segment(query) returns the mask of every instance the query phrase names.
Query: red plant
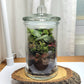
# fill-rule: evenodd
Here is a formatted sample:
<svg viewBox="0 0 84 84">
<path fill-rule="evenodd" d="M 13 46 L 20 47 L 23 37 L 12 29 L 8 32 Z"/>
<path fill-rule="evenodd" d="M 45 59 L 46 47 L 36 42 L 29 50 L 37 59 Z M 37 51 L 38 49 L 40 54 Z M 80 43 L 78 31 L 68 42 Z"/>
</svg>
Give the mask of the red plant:
<svg viewBox="0 0 84 84">
<path fill-rule="evenodd" d="M 52 43 L 47 46 L 51 47 L 56 47 L 55 43 Z"/>
</svg>

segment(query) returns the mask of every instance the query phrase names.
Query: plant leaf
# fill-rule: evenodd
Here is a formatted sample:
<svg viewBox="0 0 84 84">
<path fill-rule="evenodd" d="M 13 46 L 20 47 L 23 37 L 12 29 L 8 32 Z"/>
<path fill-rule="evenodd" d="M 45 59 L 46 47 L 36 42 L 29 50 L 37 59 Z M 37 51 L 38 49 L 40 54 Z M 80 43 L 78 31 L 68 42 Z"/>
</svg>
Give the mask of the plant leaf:
<svg viewBox="0 0 84 84">
<path fill-rule="evenodd" d="M 43 40 L 47 42 L 51 39 L 50 38 L 48 35 L 44 35 L 36 39 L 36 41 L 40 40 L 44 39 Z"/>
<path fill-rule="evenodd" d="M 39 31 L 34 29 L 29 29 L 28 27 L 29 34 L 30 32 L 33 36 L 40 37 L 41 35 Z"/>
</svg>

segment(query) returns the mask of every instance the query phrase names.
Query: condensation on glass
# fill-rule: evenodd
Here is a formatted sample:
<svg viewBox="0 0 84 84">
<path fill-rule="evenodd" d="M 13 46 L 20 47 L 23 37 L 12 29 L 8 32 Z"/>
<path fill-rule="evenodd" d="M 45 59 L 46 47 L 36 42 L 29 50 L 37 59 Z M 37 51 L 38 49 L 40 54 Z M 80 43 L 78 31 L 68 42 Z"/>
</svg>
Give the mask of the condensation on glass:
<svg viewBox="0 0 84 84">
<path fill-rule="evenodd" d="M 54 17 L 50 14 L 48 14 L 46 13 L 46 9 L 44 5 L 44 1 L 43 0 L 39 1 L 41 2 L 39 7 L 37 9 L 37 14 L 33 14 L 32 16 L 26 17 L 23 18 L 24 22 L 26 26 L 26 44 L 25 48 L 26 52 L 26 62 L 25 71 L 26 75 L 34 79 L 42 80 L 49 79 L 55 76 L 56 76 L 57 70 L 56 59 L 57 61 L 57 39 L 58 25 L 60 18 L 61 17 Z"/>
</svg>

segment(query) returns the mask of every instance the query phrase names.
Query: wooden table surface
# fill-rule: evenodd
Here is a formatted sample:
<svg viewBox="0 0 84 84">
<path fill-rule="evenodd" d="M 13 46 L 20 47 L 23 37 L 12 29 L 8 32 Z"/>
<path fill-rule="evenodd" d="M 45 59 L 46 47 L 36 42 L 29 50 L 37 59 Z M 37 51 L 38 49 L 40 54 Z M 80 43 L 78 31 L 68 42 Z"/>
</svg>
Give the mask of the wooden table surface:
<svg viewBox="0 0 84 84">
<path fill-rule="evenodd" d="M 84 56 L 60 56 L 58 57 L 57 58 L 57 62 L 84 62 Z M 26 59 L 24 58 L 17 58 L 13 61 L 15 61 L 15 63 L 20 62 L 26 62 Z M 0 71 L 6 66 L 6 62 L 5 61 L 1 63 L 0 66 Z"/>
</svg>

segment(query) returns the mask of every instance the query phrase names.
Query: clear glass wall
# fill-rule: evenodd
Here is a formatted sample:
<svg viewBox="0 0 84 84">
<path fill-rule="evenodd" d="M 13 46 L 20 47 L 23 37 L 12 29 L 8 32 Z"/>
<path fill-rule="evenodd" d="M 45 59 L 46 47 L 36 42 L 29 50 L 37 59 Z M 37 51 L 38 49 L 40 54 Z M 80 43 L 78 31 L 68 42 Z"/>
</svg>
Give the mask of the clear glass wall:
<svg viewBox="0 0 84 84">
<path fill-rule="evenodd" d="M 53 73 L 55 73 L 56 73 L 57 69 L 56 60 L 58 59 L 56 58 L 57 52 L 56 54 L 57 50 L 57 26 L 56 22 L 52 21 L 52 22 L 50 21 L 46 22 L 48 21 L 44 22 L 30 21 L 28 22 L 26 22 L 26 66 L 25 71 L 26 69 L 26 75 L 32 78 L 37 79 L 48 79 L 55 76 L 56 74 Z M 54 74 L 55 75 L 51 75 L 53 74 Z"/>
</svg>

